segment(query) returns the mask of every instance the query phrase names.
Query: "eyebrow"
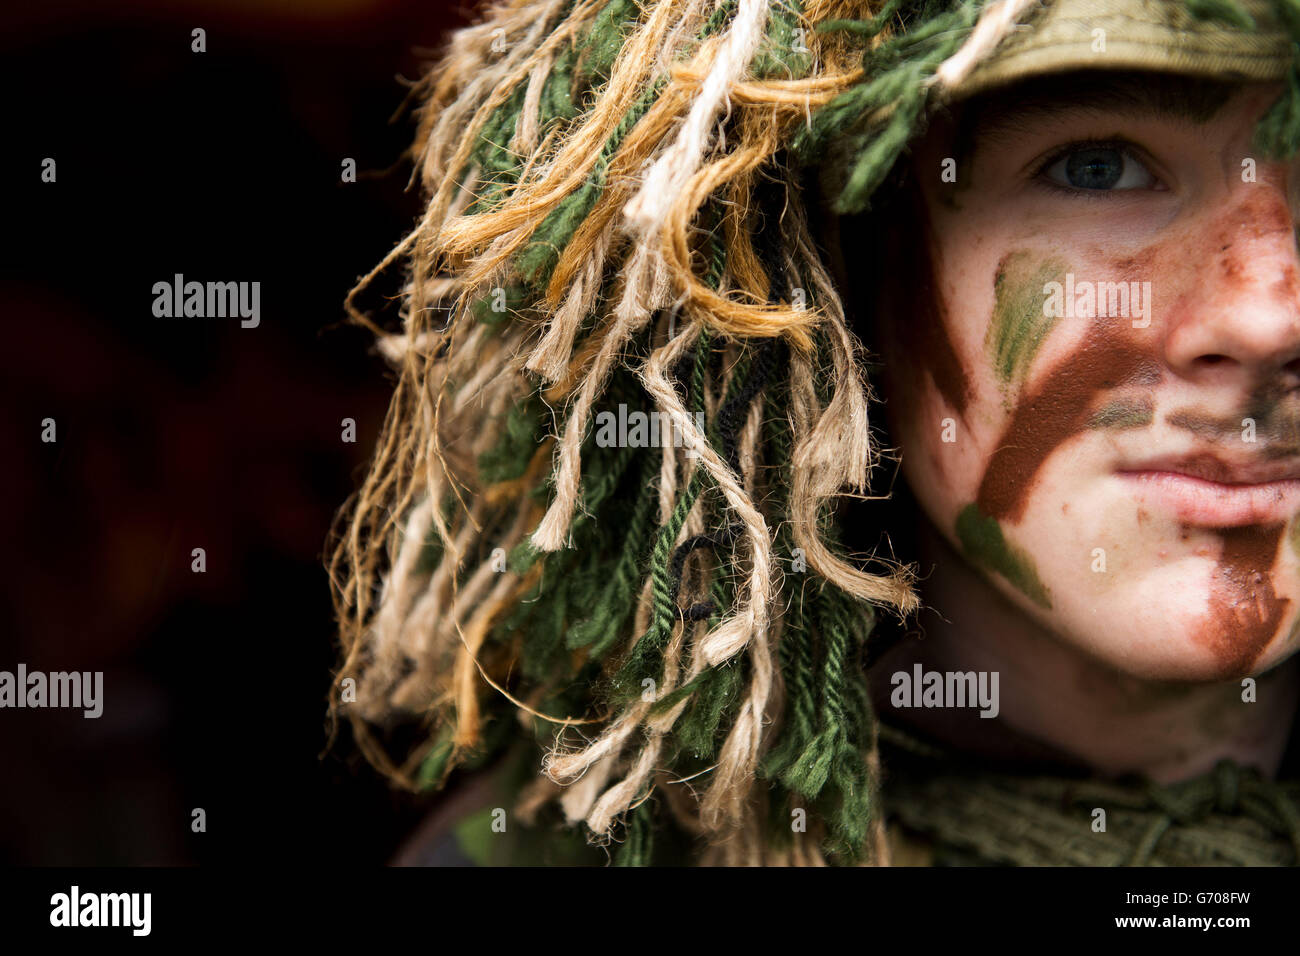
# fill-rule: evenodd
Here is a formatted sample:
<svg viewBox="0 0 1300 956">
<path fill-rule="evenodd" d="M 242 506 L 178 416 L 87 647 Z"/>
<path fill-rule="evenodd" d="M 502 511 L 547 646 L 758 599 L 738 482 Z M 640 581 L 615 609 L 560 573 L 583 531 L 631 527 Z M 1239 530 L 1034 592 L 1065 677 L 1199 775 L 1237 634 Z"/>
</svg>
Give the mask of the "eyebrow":
<svg viewBox="0 0 1300 956">
<path fill-rule="evenodd" d="M 1064 112 L 1108 114 L 1134 118 L 1160 117 L 1200 125 L 1212 119 L 1240 87 L 1236 84 L 1164 74 L 1120 72 L 1109 74 L 1097 72 L 1063 74 L 978 97 L 959 107 L 957 144 L 968 153 L 977 141 L 1025 131 Z"/>
</svg>

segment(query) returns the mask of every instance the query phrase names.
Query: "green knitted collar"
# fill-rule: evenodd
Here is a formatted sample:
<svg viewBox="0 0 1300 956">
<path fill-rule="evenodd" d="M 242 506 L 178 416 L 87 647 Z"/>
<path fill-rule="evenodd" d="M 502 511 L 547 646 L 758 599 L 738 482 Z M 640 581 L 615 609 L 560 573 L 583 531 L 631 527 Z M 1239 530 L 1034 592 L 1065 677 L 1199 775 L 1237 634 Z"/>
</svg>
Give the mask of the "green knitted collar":
<svg viewBox="0 0 1300 956">
<path fill-rule="evenodd" d="M 934 844 L 936 863 L 958 861 L 998 865 L 1151 866 L 1224 865 L 1261 866 L 1296 865 L 1300 854 L 1300 781 L 1274 782 L 1227 759 L 1202 776 L 1165 786 L 1142 779 L 1107 781 L 1093 778 L 992 772 L 913 734 L 882 724 L 880 734 L 883 762 L 887 770 L 882 794 L 887 818 Z"/>
</svg>

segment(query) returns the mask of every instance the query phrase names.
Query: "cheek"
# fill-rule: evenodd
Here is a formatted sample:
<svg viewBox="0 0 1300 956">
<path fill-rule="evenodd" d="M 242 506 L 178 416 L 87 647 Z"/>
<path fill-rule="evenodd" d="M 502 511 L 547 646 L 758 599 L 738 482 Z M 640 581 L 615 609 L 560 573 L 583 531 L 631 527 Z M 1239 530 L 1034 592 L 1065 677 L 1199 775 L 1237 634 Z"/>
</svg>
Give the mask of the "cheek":
<svg viewBox="0 0 1300 956">
<path fill-rule="evenodd" d="M 941 526 L 948 524 L 959 503 L 977 486 L 985 465 L 985 455 L 969 434 L 970 403 L 954 401 L 954 396 L 965 394 L 967 378 L 946 341 L 938 366 L 928 360 L 937 354 L 914 337 L 907 343 L 893 342 L 882 346 L 881 355 L 885 368 L 882 382 L 889 441 L 900 450 L 903 475 L 919 504 L 934 523 Z"/>
<path fill-rule="evenodd" d="M 1057 321 L 1044 313 L 1042 289 L 1046 283 L 1061 278 L 1067 269 L 1063 260 L 1019 250 L 995 258 L 977 253 L 965 259 L 931 252 L 896 273 L 915 294 L 889 309 L 888 334 L 882 343 L 891 438 L 903 449 L 903 468 L 917 496 L 937 523 L 951 528 L 952 517 L 973 502 L 981 505 L 984 517 L 1000 521 L 1021 508 L 1030 488 L 1017 477 L 1034 473 L 1036 459 L 1065 438 L 1076 417 L 1071 406 L 1087 404 L 1087 383 L 1072 378 L 1038 404 L 1036 412 L 1018 409 L 1016 401 Z M 1034 443 L 1018 442 L 998 453 L 1010 422 L 1019 435 L 1032 434 Z M 1101 354 L 1090 360 L 1086 352 L 1074 355 L 1074 361 L 1104 369 L 1113 356 Z"/>
<path fill-rule="evenodd" d="M 939 292 L 934 276 L 949 273 L 925 243 L 914 244 L 924 251 L 903 261 L 889 262 L 894 294 L 884 300 L 879 347 L 884 366 L 883 382 L 890 438 L 903 452 L 903 467 L 911 487 L 932 518 L 975 486 L 984 466 L 984 455 L 970 433 L 972 422 L 984 422 L 983 431 L 995 432 L 1000 410 L 983 409 L 978 396 L 987 389 L 979 363 L 972 360 L 972 343 L 958 340 L 951 314 L 952 304 L 965 298 L 962 285 Z"/>
<path fill-rule="evenodd" d="M 913 311 L 898 322 L 884 349 L 891 436 L 903 453 L 903 470 L 924 511 L 972 563 L 1072 639 L 1131 671 L 1151 676 L 1202 679 L 1241 675 L 1286 653 L 1300 640 L 1300 625 L 1290 625 L 1295 564 L 1277 562 L 1283 527 L 1258 527 L 1211 533 L 1154 519 L 1113 486 L 1118 443 L 1140 437 L 1157 422 L 1159 388 L 1168 373 L 1154 344 L 1159 338 L 1138 319 L 1065 315 L 1044 308 L 1046 289 L 1070 275 L 1130 283 L 1150 276 L 1173 251 L 1153 247 L 1127 258 L 1070 263 L 1061 258 L 1025 250 L 1009 252 L 979 278 L 946 286 L 942 297 L 928 278 L 917 279 Z M 983 304 L 965 314 L 988 316 L 982 321 L 954 325 L 960 303 Z"/>
</svg>

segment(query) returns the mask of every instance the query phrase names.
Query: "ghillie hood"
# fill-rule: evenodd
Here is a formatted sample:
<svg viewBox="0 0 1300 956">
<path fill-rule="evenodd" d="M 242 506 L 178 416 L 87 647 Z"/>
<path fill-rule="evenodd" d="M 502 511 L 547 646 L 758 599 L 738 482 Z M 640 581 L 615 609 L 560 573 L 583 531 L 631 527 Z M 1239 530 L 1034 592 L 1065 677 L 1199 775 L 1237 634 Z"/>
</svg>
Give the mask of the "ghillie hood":
<svg viewBox="0 0 1300 956">
<path fill-rule="evenodd" d="M 1150 68 L 1243 79 L 1286 78 L 1287 90 L 1259 128 L 1262 144 L 1275 154 L 1296 148 L 1300 97 L 1294 60 L 1300 3 L 947 0 L 507 0 L 453 36 L 448 52 L 417 89 L 420 120 L 414 155 L 427 204 L 418 225 L 354 291 L 348 309 L 378 333 L 380 349 L 401 371 L 371 472 L 341 521 L 331 569 L 344 654 L 336 681 L 355 680 L 356 698 L 340 705 L 368 759 L 405 786 L 425 789 L 525 738 L 538 776 L 519 796 L 522 814 L 553 804 L 592 840 L 618 842 L 625 863 L 653 859 L 651 835 L 673 826 L 711 861 L 817 863 L 881 860 L 876 731 L 859 654 L 880 612 L 905 615 L 918 607 L 911 572 L 880 555 L 852 555 L 837 538 L 833 512 L 842 496 L 867 496 L 877 459 L 860 351 L 810 225 L 803 173 L 816 165 L 837 213 L 862 211 L 936 103 L 1049 69 Z M 356 297 L 399 264 L 406 269 L 396 332 L 361 313 Z M 1097 54 L 1095 29 L 1106 31 L 1108 55 Z"/>
</svg>

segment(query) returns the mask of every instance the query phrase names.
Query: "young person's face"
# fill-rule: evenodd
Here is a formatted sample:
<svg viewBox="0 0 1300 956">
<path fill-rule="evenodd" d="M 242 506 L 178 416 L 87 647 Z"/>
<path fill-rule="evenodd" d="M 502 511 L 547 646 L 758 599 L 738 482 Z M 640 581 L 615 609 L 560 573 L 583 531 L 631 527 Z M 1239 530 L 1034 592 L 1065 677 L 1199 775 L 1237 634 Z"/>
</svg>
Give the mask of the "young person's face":
<svg viewBox="0 0 1300 956">
<path fill-rule="evenodd" d="M 901 449 L 904 472 L 924 511 L 946 537 L 1010 599 L 1056 634 L 1130 674 L 1147 678 L 1209 680 L 1261 672 L 1293 653 L 1300 639 L 1300 271 L 1295 225 L 1300 179 L 1292 162 L 1268 162 L 1251 148 L 1256 122 L 1277 95 L 1276 87 L 1240 87 L 1225 101 L 1170 94 L 1169 84 L 1089 76 L 1056 98 L 1033 98 L 1042 85 L 965 116 L 970 125 L 937 124 L 913 154 L 926 256 L 902 248 L 896 274 L 916 277 L 888 300 L 880 341 L 892 438 Z"/>
</svg>

